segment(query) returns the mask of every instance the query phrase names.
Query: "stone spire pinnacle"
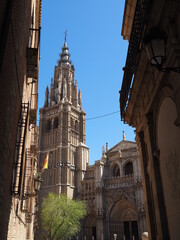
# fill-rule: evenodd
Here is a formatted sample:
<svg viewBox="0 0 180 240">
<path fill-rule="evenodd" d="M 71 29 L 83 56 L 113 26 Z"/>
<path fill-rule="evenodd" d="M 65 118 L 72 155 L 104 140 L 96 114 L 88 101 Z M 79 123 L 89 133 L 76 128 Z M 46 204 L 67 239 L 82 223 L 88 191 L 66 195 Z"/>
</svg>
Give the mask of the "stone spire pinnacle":
<svg viewBox="0 0 180 240">
<path fill-rule="evenodd" d="M 108 151 L 108 143 L 106 141 L 106 154 Z"/>
<path fill-rule="evenodd" d="M 64 47 L 65 48 L 67 48 L 66 35 L 67 37 L 67 31 L 66 29 L 65 34 Z"/>
<path fill-rule="evenodd" d="M 48 107 L 49 93 L 49 89 L 47 85 L 45 93 L 45 100 L 44 107 Z"/>
<path fill-rule="evenodd" d="M 125 132 L 123 130 L 123 140 L 125 140 Z"/>
<path fill-rule="evenodd" d="M 82 107 L 82 97 L 81 90 L 79 88 L 78 97 L 78 102 L 80 106 L 81 109 Z"/>
<path fill-rule="evenodd" d="M 60 57 L 59 64 L 63 63 L 64 64 L 71 65 L 70 56 L 67 45 L 66 36 L 67 38 L 67 30 L 65 33 L 65 37 L 64 44 L 62 48 L 62 53 L 61 51 Z"/>
<path fill-rule="evenodd" d="M 105 150 L 103 145 L 102 147 L 102 158 L 106 157 L 105 156 Z"/>
</svg>

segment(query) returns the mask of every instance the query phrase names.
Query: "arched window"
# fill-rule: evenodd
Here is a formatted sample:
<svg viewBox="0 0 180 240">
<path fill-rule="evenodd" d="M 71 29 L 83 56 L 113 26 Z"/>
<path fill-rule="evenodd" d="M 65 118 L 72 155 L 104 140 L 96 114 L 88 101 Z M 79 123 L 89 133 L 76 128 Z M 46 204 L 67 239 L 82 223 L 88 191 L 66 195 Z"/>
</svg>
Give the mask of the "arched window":
<svg viewBox="0 0 180 240">
<path fill-rule="evenodd" d="M 55 129 L 58 128 L 58 117 L 55 117 L 54 122 L 54 127 Z"/>
<path fill-rule="evenodd" d="M 71 118 L 71 127 L 74 131 L 75 127 L 75 123 L 73 118 Z"/>
<path fill-rule="evenodd" d="M 47 120 L 46 126 L 46 130 L 49 131 L 51 130 L 51 120 L 49 120 L 51 119 Z"/>
<path fill-rule="evenodd" d="M 117 177 L 120 176 L 120 170 L 118 164 L 116 164 L 113 168 L 113 177 Z"/>
<path fill-rule="evenodd" d="M 133 173 L 133 166 L 132 162 L 128 162 L 125 166 L 125 175 L 132 175 Z"/>
<path fill-rule="evenodd" d="M 78 131 L 79 125 L 77 119 L 75 122 L 75 130 Z"/>
</svg>

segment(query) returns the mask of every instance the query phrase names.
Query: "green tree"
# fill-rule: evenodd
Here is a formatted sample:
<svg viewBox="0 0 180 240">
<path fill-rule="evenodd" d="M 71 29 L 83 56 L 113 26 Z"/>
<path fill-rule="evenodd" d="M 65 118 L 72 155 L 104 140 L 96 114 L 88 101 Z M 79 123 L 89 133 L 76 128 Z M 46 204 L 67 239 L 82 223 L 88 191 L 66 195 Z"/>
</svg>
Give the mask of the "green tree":
<svg viewBox="0 0 180 240">
<path fill-rule="evenodd" d="M 43 229 L 47 232 L 48 236 L 51 240 L 63 239 L 67 239 L 70 237 L 75 236 L 75 235 L 80 229 L 80 220 L 84 218 L 86 214 L 86 203 L 83 201 L 77 201 L 69 199 L 64 195 L 62 193 L 60 196 L 52 193 L 48 193 L 50 194 L 45 198 L 43 200 L 41 211 L 41 216 Z"/>
</svg>

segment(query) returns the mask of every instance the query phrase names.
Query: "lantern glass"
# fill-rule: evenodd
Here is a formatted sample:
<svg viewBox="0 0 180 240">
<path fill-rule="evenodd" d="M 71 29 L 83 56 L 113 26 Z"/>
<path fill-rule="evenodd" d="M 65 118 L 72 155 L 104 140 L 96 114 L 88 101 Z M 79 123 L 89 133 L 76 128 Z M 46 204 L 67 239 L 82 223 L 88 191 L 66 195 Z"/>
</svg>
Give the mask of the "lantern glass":
<svg viewBox="0 0 180 240">
<path fill-rule="evenodd" d="M 162 31 L 157 27 L 153 27 L 148 29 L 147 29 L 146 33 L 143 38 L 143 40 L 146 50 L 151 65 L 156 66 L 159 71 L 166 72 L 174 71 L 175 72 L 180 73 L 180 67 L 173 67 L 175 66 L 169 67 L 165 67 L 163 66 L 166 61 L 166 52 L 167 36 L 166 32 Z"/>
<path fill-rule="evenodd" d="M 37 186 L 37 190 L 40 190 L 41 184 L 40 178 L 39 180 L 38 178 Z"/>
<path fill-rule="evenodd" d="M 34 180 L 34 185 L 35 191 L 41 190 L 40 189 L 42 181 L 42 179 L 38 176 L 39 177 L 35 177 Z"/>
<path fill-rule="evenodd" d="M 36 179 L 38 178 L 34 179 L 34 188 L 36 192 L 38 189 L 38 179 Z"/>
<path fill-rule="evenodd" d="M 146 49 L 148 56 L 149 59 L 151 64 L 154 65 L 162 67 L 162 66 L 165 62 L 166 58 L 165 43 L 163 39 L 154 39 L 150 41 L 146 44 Z"/>
</svg>

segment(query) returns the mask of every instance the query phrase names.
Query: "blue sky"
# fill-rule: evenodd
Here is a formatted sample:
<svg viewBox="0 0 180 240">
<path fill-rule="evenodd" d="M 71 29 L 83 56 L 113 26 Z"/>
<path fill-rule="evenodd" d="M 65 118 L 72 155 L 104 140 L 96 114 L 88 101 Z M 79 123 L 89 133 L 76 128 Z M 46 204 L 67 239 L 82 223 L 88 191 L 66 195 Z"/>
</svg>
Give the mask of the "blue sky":
<svg viewBox="0 0 180 240">
<path fill-rule="evenodd" d="M 122 140 L 122 131 L 125 131 L 126 140 L 134 141 L 135 135 L 134 130 L 126 124 L 123 124 L 120 119 L 120 113 L 116 113 L 102 118 L 97 118 L 91 121 L 87 119 L 119 111 L 119 91 L 121 86 L 123 75 L 122 69 L 125 64 L 127 52 L 128 42 L 122 39 L 121 32 L 124 7 L 124 1 L 120 0 L 54 0 L 52 1 L 42 1 L 41 38 L 41 42 L 39 84 L 39 107 L 43 107 L 45 94 L 45 87 L 50 85 L 50 81 L 54 74 L 54 67 L 56 64 L 64 42 L 64 34 L 66 30 L 68 31 L 67 42 L 71 56 L 71 60 L 75 67 L 75 78 L 82 93 L 83 108 L 86 113 L 86 144 L 90 149 L 90 163 L 93 164 L 95 160 L 100 159 L 102 155 L 102 146 L 108 142 L 109 148 L 113 147 L 117 143 Z"/>
</svg>

